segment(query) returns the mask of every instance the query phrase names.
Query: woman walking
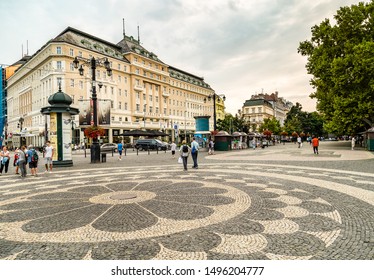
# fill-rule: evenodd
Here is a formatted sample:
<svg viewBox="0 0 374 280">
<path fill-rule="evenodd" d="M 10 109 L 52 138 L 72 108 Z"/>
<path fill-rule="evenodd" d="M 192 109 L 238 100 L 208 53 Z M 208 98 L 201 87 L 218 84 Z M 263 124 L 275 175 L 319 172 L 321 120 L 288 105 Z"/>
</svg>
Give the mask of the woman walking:
<svg viewBox="0 0 374 280">
<path fill-rule="evenodd" d="M 0 175 L 2 175 L 3 170 L 5 167 L 5 173 L 9 172 L 8 171 L 9 164 L 10 160 L 10 154 L 6 146 L 5 145 L 0 153 L 0 165 L 1 163 L 0 171 Z"/>
<path fill-rule="evenodd" d="M 187 161 L 189 154 L 191 150 L 191 148 L 186 144 L 186 140 L 183 140 L 180 148 L 180 152 L 183 163 L 184 171 L 187 171 Z"/>
<path fill-rule="evenodd" d="M 25 148 L 27 147 L 23 146 L 16 152 L 18 152 L 19 158 L 18 160 L 19 168 L 21 172 L 21 176 L 22 178 L 26 177 L 26 158 L 27 158 L 25 150 L 27 149 Z"/>
</svg>

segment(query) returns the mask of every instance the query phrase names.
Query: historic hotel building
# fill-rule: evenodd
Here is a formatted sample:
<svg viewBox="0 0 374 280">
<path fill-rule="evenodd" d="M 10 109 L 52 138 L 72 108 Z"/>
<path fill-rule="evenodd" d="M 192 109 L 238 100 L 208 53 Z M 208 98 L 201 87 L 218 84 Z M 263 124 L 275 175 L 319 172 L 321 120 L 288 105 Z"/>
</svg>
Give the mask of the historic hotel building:
<svg viewBox="0 0 374 280">
<path fill-rule="evenodd" d="M 8 132 L 8 143 L 13 146 L 19 146 L 20 137 L 14 136 L 20 133 L 20 120 L 27 144 L 43 145 L 44 141 L 45 129 L 49 122 L 48 117 L 41 115 L 40 109 L 48 105 L 48 97 L 58 91 L 59 83 L 63 91 L 71 96 L 73 101 L 72 107 L 79 108 L 82 114 L 86 103 L 90 101 L 92 80 L 90 65 L 85 65 L 82 77 L 74 66 L 73 61 L 76 56 L 87 59 L 94 57 L 98 59 L 108 57 L 113 74 L 109 77 L 103 65 L 98 65 L 96 69 L 96 83 L 99 107 L 98 112 L 100 117 L 100 105 L 106 103 L 110 106 L 110 123 L 98 124 L 107 130 L 102 142 L 117 142 L 119 134 L 125 131 L 134 129 L 163 130 L 174 137 L 174 128 L 178 127 L 180 136 L 191 136 L 195 129 L 195 121 L 194 116 L 206 115 L 213 116 L 213 104 L 204 98 L 216 93 L 202 78 L 166 64 L 159 59 L 157 55 L 144 49 L 138 40 L 124 34 L 123 39 L 116 45 L 73 28 L 69 27 L 55 38 L 49 41 L 34 54 L 7 80 Z M 79 123 L 79 116 L 74 119 L 72 143 L 82 143 L 84 136 L 82 132 L 85 126 Z M 213 122 L 211 117 L 211 131 Z"/>
</svg>

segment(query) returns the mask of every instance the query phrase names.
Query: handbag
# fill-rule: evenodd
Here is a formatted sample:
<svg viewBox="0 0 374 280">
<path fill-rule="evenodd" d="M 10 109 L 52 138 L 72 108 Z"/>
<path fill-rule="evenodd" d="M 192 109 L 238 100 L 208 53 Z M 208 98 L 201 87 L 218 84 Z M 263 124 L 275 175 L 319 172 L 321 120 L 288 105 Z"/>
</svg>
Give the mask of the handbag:
<svg viewBox="0 0 374 280">
<path fill-rule="evenodd" d="M 183 163 L 182 157 L 179 157 L 178 159 L 178 163 L 181 164 Z"/>
</svg>

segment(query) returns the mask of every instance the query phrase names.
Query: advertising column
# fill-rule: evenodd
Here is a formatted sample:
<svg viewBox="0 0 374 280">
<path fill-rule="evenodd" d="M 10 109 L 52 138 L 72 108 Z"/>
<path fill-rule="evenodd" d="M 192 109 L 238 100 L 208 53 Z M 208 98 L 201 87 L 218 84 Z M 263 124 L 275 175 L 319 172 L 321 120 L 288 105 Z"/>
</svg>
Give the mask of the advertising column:
<svg viewBox="0 0 374 280">
<path fill-rule="evenodd" d="M 58 151 L 57 142 L 58 144 L 57 135 L 57 113 L 53 112 L 51 112 L 50 115 L 50 137 L 49 137 L 51 145 L 53 148 L 54 153 L 53 156 L 53 161 L 57 161 L 58 159 Z"/>
</svg>

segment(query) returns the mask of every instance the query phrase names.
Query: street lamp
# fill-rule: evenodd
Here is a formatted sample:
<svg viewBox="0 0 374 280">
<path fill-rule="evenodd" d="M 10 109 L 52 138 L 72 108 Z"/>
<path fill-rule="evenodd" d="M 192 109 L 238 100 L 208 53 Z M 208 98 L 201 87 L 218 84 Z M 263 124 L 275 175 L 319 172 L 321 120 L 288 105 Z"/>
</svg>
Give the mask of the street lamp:
<svg viewBox="0 0 374 280">
<path fill-rule="evenodd" d="M 17 128 L 20 128 L 20 146 L 22 146 L 23 145 L 22 132 L 23 127 L 24 119 L 23 117 L 20 117 L 17 125 Z"/>
<path fill-rule="evenodd" d="M 91 59 L 87 59 L 80 57 L 76 57 L 73 61 L 74 66 L 77 70 L 79 68 L 79 73 L 82 77 L 84 73 L 83 65 L 89 65 L 92 71 L 91 76 L 92 74 L 92 98 L 91 96 L 93 107 L 93 124 L 91 120 L 91 125 L 97 127 L 98 125 L 97 104 L 96 81 L 96 69 L 97 65 L 100 66 L 104 66 L 107 72 L 108 76 L 112 76 L 112 70 L 110 67 L 110 63 L 106 57 L 97 59 L 93 57 Z M 91 146 L 91 163 L 100 163 L 100 148 L 97 136 L 93 137 L 93 142 Z M 84 62 L 79 66 L 79 61 Z"/>
<path fill-rule="evenodd" d="M 216 124 L 216 99 L 220 100 L 222 98 L 223 102 L 224 100 L 225 102 L 226 98 L 224 94 L 220 95 L 218 95 L 214 93 L 214 94 L 208 96 L 208 98 L 209 102 L 212 98 L 213 100 L 213 115 L 214 131 L 218 130 L 217 129 Z M 208 99 L 204 98 L 204 102 L 206 102 L 206 100 Z"/>
</svg>

